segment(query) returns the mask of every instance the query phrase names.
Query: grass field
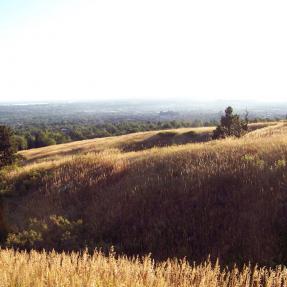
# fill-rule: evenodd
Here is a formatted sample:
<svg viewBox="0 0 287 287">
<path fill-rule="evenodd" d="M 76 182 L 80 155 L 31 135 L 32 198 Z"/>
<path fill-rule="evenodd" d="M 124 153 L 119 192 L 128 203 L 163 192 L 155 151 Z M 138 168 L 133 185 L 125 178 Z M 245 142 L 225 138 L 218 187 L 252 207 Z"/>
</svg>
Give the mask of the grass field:
<svg viewBox="0 0 287 287">
<path fill-rule="evenodd" d="M 30 254 L 4 250 L 0 252 L 0 287 L 28 287 L 32 286 L 43 287 L 122 287 L 231 287 L 255 287 L 253 286 L 279 287 L 286 286 L 287 282 L 287 271 L 286 267 L 277 267 L 275 270 L 263 268 L 252 268 L 245 266 L 241 271 L 235 267 L 230 270 L 222 270 L 218 264 L 212 264 L 208 261 L 199 265 L 191 265 L 185 260 L 171 260 L 160 263 L 155 263 L 150 257 L 129 259 L 125 257 L 116 257 L 112 254 L 105 256 L 97 252 L 91 255 L 85 253 L 81 255 L 76 253 L 70 254 L 43 253 L 31 252 Z"/>
<path fill-rule="evenodd" d="M 119 136 L 79 141 L 65 144 L 51 146 L 19 152 L 27 161 L 29 163 L 54 160 L 55 159 L 63 158 L 63 156 L 87 153 L 90 152 L 101 152 L 110 149 L 118 149 L 124 151 L 136 151 L 143 150 L 154 147 L 161 147 L 166 146 L 200 142 L 204 142 L 209 140 L 215 127 L 202 127 L 200 128 L 182 128 L 173 130 L 155 131 L 144 132 Z M 267 123 L 257 123 L 248 125 L 250 131 L 259 130 L 270 126 L 271 130 L 273 126 L 278 124 L 275 122 L 271 122 Z"/>
<path fill-rule="evenodd" d="M 136 150 L 140 150 L 163 145 L 182 144 L 201 140 L 205 140 L 211 135 L 214 128 L 212 127 L 205 127 L 201 128 L 182 128 L 174 130 L 155 131 L 143 132 L 119 136 L 86 140 L 64 144 L 29 150 L 23 151 L 19 153 L 25 157 L 29 163 L 32 162 L 37 162 L 50 160 L 60 158 L 67 155 L 81 154 L 91 152 L 98 152 L 105 151 L 109 149 L 130 150 L 128 151 Z"/>
<path fill-rule="evenodd" d="M 209 255 L 212 263 L 219 257 L 222 266 L 248 263 L 271 266 L 287 264 L 287 125 L 283 122 L 269 126 L 260 126 L 240 139 L 229 138 L 225 140 L 197 142 L 202 134 L 210 133 L 212 129 L 162 131 L 150 134 L 146 133 L 86 141 L 22 152 L 26 159 L 21 167 L 2 173 L 0 187 L 2 191 L 0 215 L 0 235 L 3 247 L 24 249 L 68 251 L 101 248 L 106 255 L 113 245 L 117 254 L 137 255 L 144 256 L 150 253 L 157 263 L 170 258 L 186 258 L 191 261 L 203 262 Z M 111 262 L 109 258 L 96 255 L 94 261 L 106 262 L 107 273 L 103 276 L 112 282 L 85 286 L 121 286 L 113 284 L 115 276 L 108 272 L 109 268 L 128 268 L 130 279 L 120 280 L 139 280 L 139 284 L 123 282 L 122 286 L 283 286 L 280 280 L 286 280 L 286 270 L 246 269 L 240 273 L 234 270 L 230 273 L 201 265 L 191 266 L 184 264 L 187 271 L 181 271 L 182 266 L 169 261 L 160 267 L 148 267 L 154 279 L 154 285 L 136 278 L 143 272 L 143 263 L 123 258 L 113 259 L 117 267 L 108 267 Z M 0 262 L 6 255 L 13 262 L 15 256 L 29 261 L 26 265 L 37 270 L 39 261 L 51 260 L 45 255 L 33 253 L 34 257 L 47 259 L 30 259 L 29 255 L 2 251 Z M 163 143 L 146 146 L 146 141 L 156 136 L 163 139 Z M 178 283 L 170 283 L 169 271 L 174 275 Z M 177 143 L 187 136 L 192 137 L 191 142 Z M 259 276 L 257 283 L 251 284 L 253 276 Z M 75 276 L 76 284 L 84 284 Z M 23 272 L 17 272 L 17 276 L 25 276 Z M 195 281 L 189 281 L 196 272 Z M 43 269 L 53 267 L 47 263 Z M 31 286 L 27 285 L 2 285 L 7 286 Z M 88 262 L 86 268 L 92 268 Z M 62 255 L 52 255 L 58 258 Z M 71 260 L 67 255 L 65 260 Z M 12 268 L 9 263 L 6 268 Z"/>
</svg>

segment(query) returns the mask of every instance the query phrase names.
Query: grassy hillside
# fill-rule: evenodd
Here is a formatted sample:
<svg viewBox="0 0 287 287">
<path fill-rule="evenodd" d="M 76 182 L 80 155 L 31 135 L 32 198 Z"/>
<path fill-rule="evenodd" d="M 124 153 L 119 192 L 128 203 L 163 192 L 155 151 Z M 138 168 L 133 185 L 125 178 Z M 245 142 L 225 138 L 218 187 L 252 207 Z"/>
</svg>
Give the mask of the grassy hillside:
<svg viewBox="0 0 287 287">
<path fill-rule="evenodd" d="M 153 131 L 136 133 L 127 135 L 103 138 L 99 138 L 88 140 L 78 141 L 70 143 L 50 146 L 41 148 L 28 150 L 19 152 L 26 160 L 26 163 L 30 163 L 53 160 L 63 158 L 63 156 L 88 153 L 89 152 L 100 152 L 109 149 L 118 149 L 126 152 L 129 151 L 136 151 L 148 149 L 154 147 L 159 147 L 200 142 L 205 142 L 211 139 L 212 133 L 215 128 L 213 127 L 203 127 L 199 128 L 183 128 L 171 130 Z M 267 123 L 255 123 L 249 125 L 249 132 L 254 131 L 269 127 L 271 128 L 279 123 L 273 122 L 269 122 Z"/>
<path fill-rule="evenodd" d="M 113 245 L 116 251 L 131 255 L 152 253 L 153 257 L 161 260 L 170 257 L 185 257 L 192 260 L 205 260 L 210 253 L 211 259 L 220 258 L 222 263 L 245 262 L 273 265 L 280 263 L 287 263 L 287 177 L 287 126 L 283 123 L 252 132 L 243 138 L 162 147 L 160 146 L 176 143 L 179 138 L 183 139 L 190 130 L 184 130 L 151 134 L 147 133 L 87 141 L 23 152 L 27 159 L 25 165 L 2 176 L 1 187 L 3 193 L 0 226 L 3 246 L 33 249 L 79 250 L 87 247 L 92 251 L 96 246 L 108 250 Z M 150 149 L 141 143 L 154 136 L 170 139 L 163 144 L 155 144 L 156 148 Z M 191 130 L 193 139 L 210 130 Z"/>
<path fill-rule="evenodd" d="M 67 155 L 73 155 L 81 153 L 81 154 L 91 152 L 100 152 L 109 149 L 118 149 L 126 151 L 140 150 L 158 146 L 167 146 L 175 144 L 183 144 L 191 142 L 206 141 L 210 138 L 214 129 L 213 127 L 205 127 L 201 128 L 183 128 L 172 130 L 155 131 L 143 132 L 119 136 L 103 138 L 95 138 L 97 139 L 79 141 L 70 143 L 23 151 L 18 154 L 22 155 L 26 159 L 28 163 L 35 162 L 45 161 L 60 158 Z"/>
</svg>

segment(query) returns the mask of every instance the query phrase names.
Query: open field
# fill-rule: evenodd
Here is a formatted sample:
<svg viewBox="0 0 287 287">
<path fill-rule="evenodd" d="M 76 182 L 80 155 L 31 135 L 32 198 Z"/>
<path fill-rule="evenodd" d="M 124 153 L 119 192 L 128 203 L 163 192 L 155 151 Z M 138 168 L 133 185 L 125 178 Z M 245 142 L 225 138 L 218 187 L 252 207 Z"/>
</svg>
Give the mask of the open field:
<svg viewBox="0 0 287 287">
<path fill-rule="evenodd" d="M 285 135 L 287 131 L 287 126 L 286 122 L 282 121 L 275 124 L 268 125 L 261 129 L 262 128 L 256 128 L 252 131 L 245 135 L 246 138 L 254 138 L 254 140 L 257 138 L 267 137 L 271 137 L 275 135 L 280 135 L 285 136 Z"/>
<path fill-rule="evenodd" d="M 155 263 L 150 257 L 129 259 L 126 257 L 115 257 L 113 253 L 106 257 L 97 252 L 92 255 L 72 253 L 73 254 L 39 253 L 35 252 L 27 253 L 22 253 L 5 250 L 0 251 L 0 287 L 28 287 L 32 286 L 43 287 L 55 287 L 59 286 L 64 287 L 117 287 L 121 286 L 128 287 L 242 287 L 240 286 L 249 287 L 281 287 L 287 285 L 287 271 L 286 267 L 277 267 L 276 269 L 258 268 L 259 267 L 252 268 L 245 266 L 241 271 L 235 267 L 230 270 L 223 269 L 217 264 L 211 264 L 209 261 L 199 265 L 191 265 L 185 260 L 171 260 L 160 263 Z"/>
<path fill-rule="evenodd" d="M 2 246 L 32 249 L 40 249 L 65 251 L 100 248 L 107 252 L 114 245 L 116 252 L 132 255 L 152 253 L 153 258 L 160 260 L 174 257 L 200 261 L 206 259 L 210 253 L 212 261 L 219 257 L 223 264 L 244 263 L 249 262 L 272 266 L 287 262 L 287 212 L 286 207 L 287 175 L 287 147 L 286 124 L 282 122 L 275 125 L 255 131 L 240 139 L 231 139 L 154 148 L 134 151 L 114 148 L 124 143 L 124 137 L 103 139 L 102 151 L 93 152 L 98 144 L 93 144 L 93 151 L 83 145 L 83 152 L 68 148 L 74 152 L 63 156 L 52 153 L 66 151 L 66 146 L 54 146 L 40 150 L 42 161 L 27 161 L 25 165 L 11 171 L 7 171 L 1 181 L 2 201 L 0 226 Z M 164 131 L 163 137 L 179 135 L 179 130 L 176 134 Z M 142 142 L 143 134 L 127 135 L 126 138 L 139 137 Z M 37 150 L 24 152 L 34 158 Z M 79 149 L 83 142 L 72 143 Z M 107 142 L 114 143 L 109 146 Z"/>
<path fill-rule="evenodd" d="M 154 131 L 144 132 L 119 136 L 79 141 L 65 144 L 57 145 L 41 148 L 23 151 L 19 153 L 25 157 L 28 162 L 38 162 L 42 160 L 46 161 L 52 159 L 58 158 L 67 155 L 72 155 L 81 153 L 96 152 L 100 152 L 109 149 L 131 150 L 144 149 L 154 146 L 170 145 L 175 144 L 182 144 L 195 141 L 208 139 L 215 127 L 204 127 L 202 128 L 182 128 L 174 130 Z"/>
<path fill-rule="evenodd" d="M 54 159 L 58 159 L 68 155 L 81 154 L 91 152 L 98 152 L 105 151 L 109 149 L 117 149 L 125 151 L 135 151 L 142 150 L 154 147 L 158 147 L 183 144 L 198 142 L 204 142 L 209 140 L 215 127 L 202 127 L 200 128 L 183 128 L 171 130 L 144 132 L 119 136 L 86 140 L 51 146 L 19 152 L 20 155 L 24 156 L 28 163 L 35 162 L 48 161 Z M 269 123 L 262 123 L 250 124 L 249 128 L 251 131 L 267 127 L 271 127 L 277 124 L 276 122 L 271 122 Z"/>
</svg>

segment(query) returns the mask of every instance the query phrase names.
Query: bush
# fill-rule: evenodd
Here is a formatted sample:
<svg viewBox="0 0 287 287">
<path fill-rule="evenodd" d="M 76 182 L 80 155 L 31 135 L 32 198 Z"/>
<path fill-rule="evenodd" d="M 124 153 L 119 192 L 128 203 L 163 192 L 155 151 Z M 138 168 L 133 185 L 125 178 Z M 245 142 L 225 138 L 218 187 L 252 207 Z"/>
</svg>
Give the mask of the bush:
<svg viewBox="0 0 287 287">
<path fill-rule="evenodd" d="M 54 249 L 59 250 L 65 249 L 66 250 L 73 250 L 79 247 L 80 245 L 82 229 L 83 222 L 81 220 L 71 221 L 64 217 L 60 216 L 52 215 L 45 221 L 41 221 L 35 218 L 30 219 L 27 229 L 22 231 L 18 233 L 9 233 L 7 238 L 6 245 L 8 247 L 14 247 L 28 249 L 35 248 L 40 249 L 44 248 L 50 250 Z"/>
<path fill-rule="evenodd" d="M 244 120 L 244 121 L 240 119 L 239 115 L 235 114 L 233 114 L 233 110 L 232 107 L 227 107 L 225 111 L 225 116 L 221 116 L 221 122 L 219 126 L 217 126 L 216 130 L 215 130 L 213 135 L 213 139 L 217 139 L 229 137 L 231 136 L 240 137 L 246 133 L 248 129 L 248 119 Z"/>
<path fill-rule="evenodd" d="M 27 139 L 23 136 L 15 135 L 14 134 L 12 138 L 13 148 L 17 151 L 24 150 L 28 148 L 28 146 Z"/>
</svg>

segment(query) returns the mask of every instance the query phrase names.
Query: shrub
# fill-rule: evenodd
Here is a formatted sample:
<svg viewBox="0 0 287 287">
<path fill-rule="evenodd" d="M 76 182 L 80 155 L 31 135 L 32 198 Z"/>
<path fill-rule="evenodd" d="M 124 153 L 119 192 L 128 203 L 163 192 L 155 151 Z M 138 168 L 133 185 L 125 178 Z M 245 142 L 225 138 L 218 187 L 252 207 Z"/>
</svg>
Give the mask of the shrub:
<svg viewBox="0 0 287 287">
<path fill-rule="evenodd" d="M 72 250 L 80 246 L 79 244 L 83 224 L 82 220 L 71 221 L 64 217 L 60 216 L 52 215 L 45 221 L 34 218 L 29 220 L 29 223 L 26 229 L 18 233 L 9 233 L 6 242 L 6 246 L 9 247 L 13 246 L 13 247 L 29 249 L 34 248 L 41 249 L 43 248 L 53 250 L 51 249 L 61 250 L 65 248 L 67 250 Z"/>
<path fill-rule="evenodd" d="M 239 115 L 235 114 L 233 114 L 233 110 L 232 107 L 227 107 L 225 111 L 225 116 L 221 116 L 221 122 L 214 132 L 213 137 L 215 139 L 225 138 L 231 136 L 240 137 L 247 132 L 248 128 L 248 121 L 246 118 L 244 121 L 240 119 Z"/>
</svg>

